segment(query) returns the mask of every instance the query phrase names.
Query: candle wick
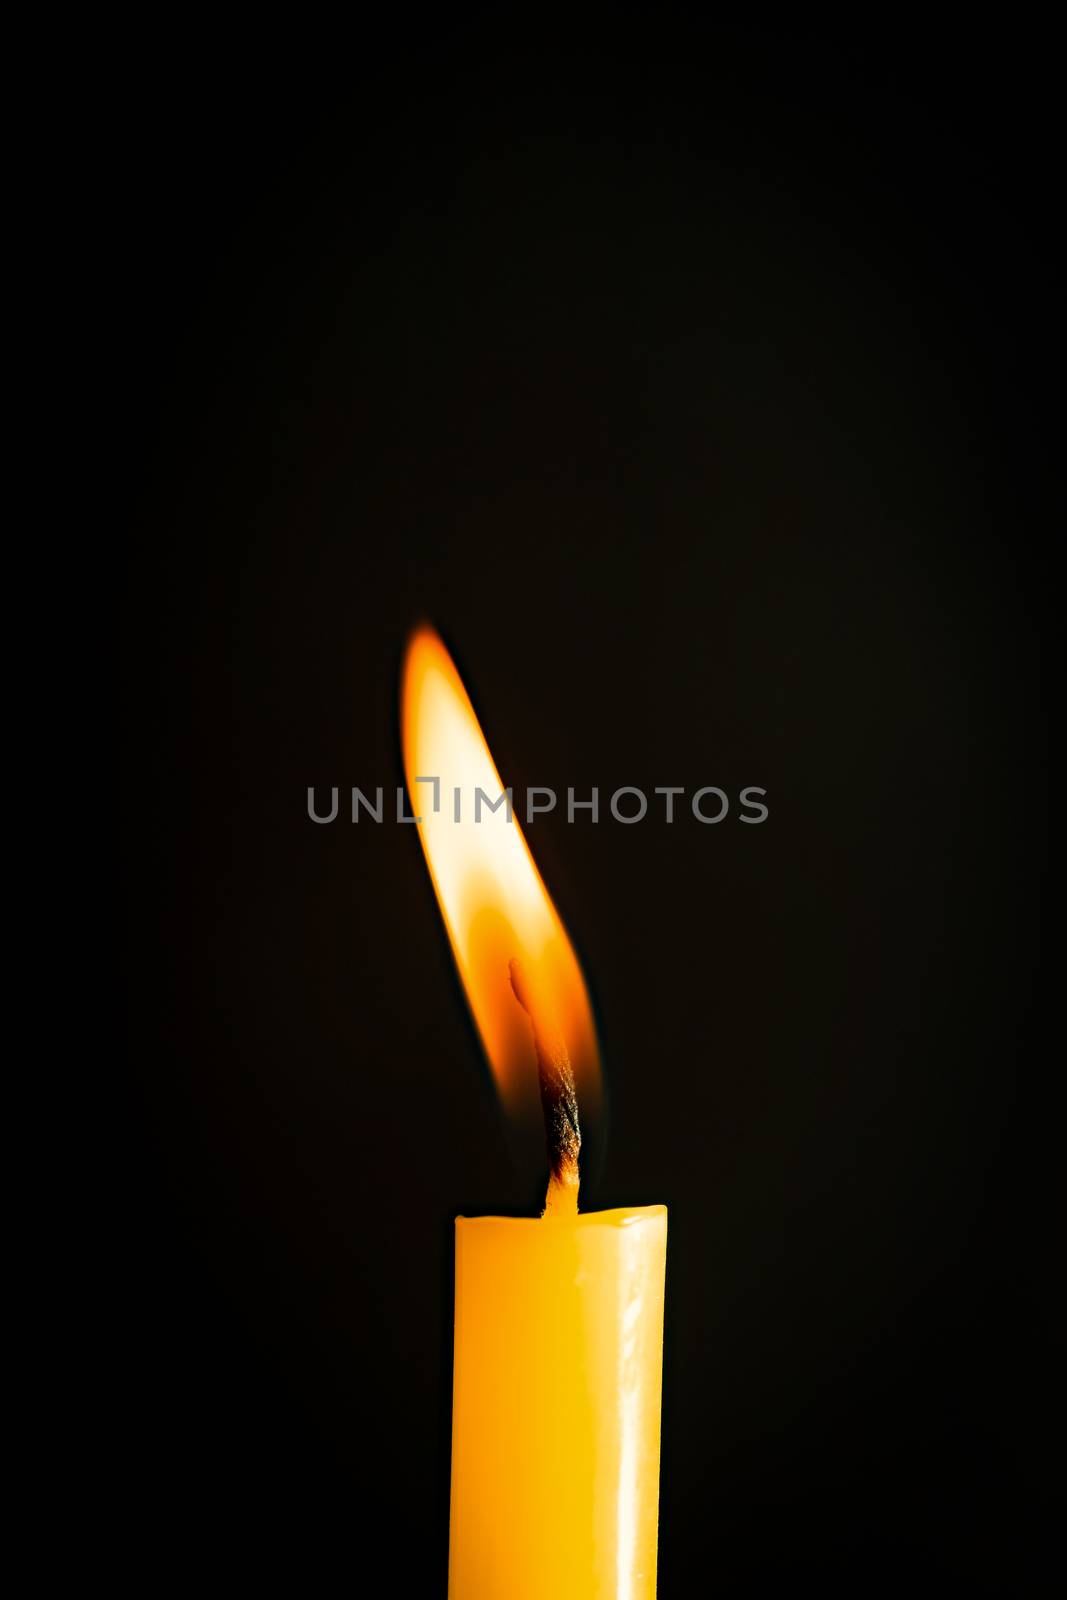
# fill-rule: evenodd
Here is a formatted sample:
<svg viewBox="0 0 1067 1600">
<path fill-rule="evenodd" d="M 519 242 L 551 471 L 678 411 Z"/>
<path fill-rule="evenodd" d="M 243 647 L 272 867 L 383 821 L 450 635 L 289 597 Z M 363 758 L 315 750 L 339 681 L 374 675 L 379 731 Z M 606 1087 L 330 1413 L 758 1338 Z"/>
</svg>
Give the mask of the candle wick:
<svg viewBox="0 0 1067 1600">
<path fill-rule="evenodd" d="M 542 1003 L 538 1003 L 533 987 L 520 961 L 513 959 L 509 963 L 510 982 L 517 1000 L 530 1017 L 537 1063 L 550 1173 L 545 1209 L 546 1214 L 576 1214 L 579 1183 L 579 1156 L 581 1141 L 575 1080 L 569 1054 L 560 1031 Z"/>
</svg>

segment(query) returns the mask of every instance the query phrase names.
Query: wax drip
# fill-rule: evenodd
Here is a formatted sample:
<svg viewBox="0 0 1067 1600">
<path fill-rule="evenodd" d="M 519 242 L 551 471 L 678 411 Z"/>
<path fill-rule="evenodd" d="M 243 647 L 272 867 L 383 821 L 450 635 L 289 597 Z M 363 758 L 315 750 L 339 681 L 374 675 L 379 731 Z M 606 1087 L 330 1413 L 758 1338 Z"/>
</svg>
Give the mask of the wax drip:
<svg viewBox="0 0 1067 1600">
<path fill-rule="evenodd" d="M 580 1132 L 574 1075 L 565 1042 L 554 1021 L 536 1001 L 533 988 L 520 962 L 514 959 L 508 963 L 511 985 L 517 999 L 530 1017 L 537 1063 L 550 1173 L 545 1206 L 545 1215 L 575 1215 L 578 1209 Z"/>
</svg>

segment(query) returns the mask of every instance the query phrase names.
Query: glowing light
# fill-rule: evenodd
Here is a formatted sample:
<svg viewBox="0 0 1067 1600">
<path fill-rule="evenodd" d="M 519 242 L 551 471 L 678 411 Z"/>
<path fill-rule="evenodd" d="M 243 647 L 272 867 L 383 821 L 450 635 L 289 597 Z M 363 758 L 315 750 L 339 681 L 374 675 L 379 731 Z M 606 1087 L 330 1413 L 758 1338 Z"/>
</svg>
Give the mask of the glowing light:
<svg viewBox="0 0 1067 1600">
<path fill-rule="evenodd" d="M 516 1000 L 509 976 L 509 962 L 519 960 L 543 1016 L 550 1017 L 570 1053 L 580 1107 L 595 1109 L 600 1089 L 599 1053 L 589 997 L 574 949 L 544 884 L 517 819 L 509 814 L 504 787 L 459 673 L 435 630 L 423 625 L 411 636 L 404 664 L 401 701 L 401 730 L 405 773 L 412 811 L 422 819 L 418 830 L 461 980 L 504 1105 L 514 1109 L 537 1093 L 529 1020 Z"/>
</svg>

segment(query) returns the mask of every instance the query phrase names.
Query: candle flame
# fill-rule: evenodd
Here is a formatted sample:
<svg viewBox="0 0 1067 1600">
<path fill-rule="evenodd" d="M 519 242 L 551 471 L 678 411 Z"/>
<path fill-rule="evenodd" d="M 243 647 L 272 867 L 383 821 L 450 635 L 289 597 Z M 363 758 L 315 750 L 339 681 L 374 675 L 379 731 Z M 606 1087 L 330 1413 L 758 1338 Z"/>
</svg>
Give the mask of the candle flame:
<svg viewBox="0 0 1067 1600">
<path fill-rule="evenodd" d="M 599 1101 L 599 1055 L 590 1001 L 574 949 L 540 875 L 516 815 L 488 806 L 504 794 L 504 787 L 461 678 L 444 644 L 432 628 L 423 624 L 411 636 L 402 670 L 401 727 L 405 776 L 413 814 L 421 818 L 418 830 L 460 978 L 502 1101 L 513 1114 L 537 1104 L 538 1076 L 531 1017 L 558 1036 L 571 1063 L 579 1105 L 593 1110 Z M 513 991 L 511 972 L 517 962 L 531 1003 L 528 1015 Z M 485 796 L 475 817 L 476 790 Z M 435 804 L 433 778 L 439 779 Z"/>
</svg>

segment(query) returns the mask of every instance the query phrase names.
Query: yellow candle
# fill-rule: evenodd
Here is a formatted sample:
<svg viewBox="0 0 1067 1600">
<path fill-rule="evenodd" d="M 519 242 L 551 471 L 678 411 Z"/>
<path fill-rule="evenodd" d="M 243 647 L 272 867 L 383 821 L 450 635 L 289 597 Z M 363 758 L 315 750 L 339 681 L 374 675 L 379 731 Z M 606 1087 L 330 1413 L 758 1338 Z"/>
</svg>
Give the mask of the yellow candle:
<svg viewBox="0 0 1067 1600">
<path fill-rule="evenodd" d="M 656 1589 L 662 1342 L 667 1214 L 663 1206 L 537 1219 L 456 1218 L 456 1293 L 449 1584 L 449 1600 L 653 1600 Z"/>
<path fill-rule="evenodd" d="M 408 792 L 457 967 L 504 1104 L 520 1116 L 540 1090 L 552 1176 L 541 1219 L 456 1219 L 456 1293 L 449 1600 L 651 1600 L 655 1596 L 666 1213 L 664 1206 L 578 1214 L 580 1119 L 599 1100 L 599 1055 L 589 999 L 575 952 L 538 872 L 456 668 L 438 636 L 425 626 L 414 633 L 405 660 L 402 694 L 402 735 Z"/>
</svg>

